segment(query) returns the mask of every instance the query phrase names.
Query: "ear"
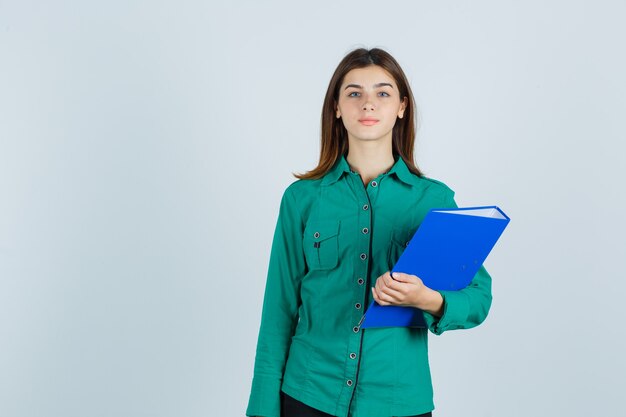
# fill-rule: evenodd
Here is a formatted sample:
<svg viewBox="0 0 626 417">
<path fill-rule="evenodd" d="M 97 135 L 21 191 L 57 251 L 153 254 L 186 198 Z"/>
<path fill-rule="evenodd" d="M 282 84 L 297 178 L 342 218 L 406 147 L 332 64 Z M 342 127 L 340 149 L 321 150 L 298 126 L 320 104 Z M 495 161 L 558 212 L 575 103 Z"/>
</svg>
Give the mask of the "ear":
<svg viewBox="0 0 626 417">
<path fill-rule="evenodd" d="M 340 118 L 341 117 L 341 113 L 336 102 L 335 103 L 334 105 L 335 113 L 336 118 Z"/>
<path fill-rule="evenodd" d="M 398 118 L 403 118 L 404 113 L 408 103 L 408 98 L 405 96 L 402 101 L 401 105 L 398 112 Z"/>
</svg>

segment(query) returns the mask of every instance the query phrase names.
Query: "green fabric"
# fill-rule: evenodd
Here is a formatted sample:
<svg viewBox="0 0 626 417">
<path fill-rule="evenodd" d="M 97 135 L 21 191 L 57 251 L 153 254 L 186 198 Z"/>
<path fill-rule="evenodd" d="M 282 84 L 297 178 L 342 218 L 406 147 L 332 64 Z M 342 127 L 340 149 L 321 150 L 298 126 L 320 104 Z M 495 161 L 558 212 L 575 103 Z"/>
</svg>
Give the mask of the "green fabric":
<svg viewBox="0 0 626 417">
<path fill-rule="evenodd" d="M 286 189 L 282 198 L 271 251 L 255 360 L 253 381 L 246 416 L 280 417 L 280 390 L 310 406 L 335 416 L 370 417 L 402 416 L 419 414 L 434 410 L 432 386 L 427 353 L 427 329 L 405 328 L 379 328 L 355 330 L 371 300 L 371 289 L 377 277 L 391 269 L 430 208 L 455 208 L 454 192 L 443 183 L 412 174 L 399 156 L 392 168 L 364 186 L 360 175 L 351 171 L 343 155 L 323 178 L 316 180 L 297 180 Z M 487 315 L 491 304 L 491 277 L 482 266 L 467 288 L 457 292 L 441 291 L 444 301 L 444 314 L 440 319 L 424 312 L 430 331 L 438 335 L 447 330 L 471 328 L 481 323 Z"/>
</svg>

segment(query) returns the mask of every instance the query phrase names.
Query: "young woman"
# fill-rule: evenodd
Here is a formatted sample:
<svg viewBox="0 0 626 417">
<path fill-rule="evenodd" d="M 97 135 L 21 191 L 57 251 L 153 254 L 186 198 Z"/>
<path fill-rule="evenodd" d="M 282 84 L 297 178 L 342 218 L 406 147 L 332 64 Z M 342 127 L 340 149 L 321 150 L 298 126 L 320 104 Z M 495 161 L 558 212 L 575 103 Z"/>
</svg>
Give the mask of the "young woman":
<svg viewBox="0 0 626 417">
<path fill-rule="evenodd" d="M 414 164 L 415 104 L 407 79 L 395 59 L 382 49 L 355 49 L 340 62 L 329 84 L 322 110 L 321 151 L 319 164 L 290 185 L 283 194 L 271 252 L 250 398 L 246 415 L 272 417 L 338 416 L 365 417 L 429 416 L 434 408 L 432 387 L 427 352 L 427 330 L 439 335 L 447 330 L 475 327 L 485 319 L 491 304 L 491 277 L 482 267 L 467 288 L 457 292 L 435 291 L 425 286 L 418 276 L 389 272 L 430 208 L 456 207 L 453 191 L 441 182 L 425 177 Z M 382 305 L 414 306 L 422 310 L 429 329 L 403 327 L 360 329 L 360 322 L 372 298 Z"/>
</svg>

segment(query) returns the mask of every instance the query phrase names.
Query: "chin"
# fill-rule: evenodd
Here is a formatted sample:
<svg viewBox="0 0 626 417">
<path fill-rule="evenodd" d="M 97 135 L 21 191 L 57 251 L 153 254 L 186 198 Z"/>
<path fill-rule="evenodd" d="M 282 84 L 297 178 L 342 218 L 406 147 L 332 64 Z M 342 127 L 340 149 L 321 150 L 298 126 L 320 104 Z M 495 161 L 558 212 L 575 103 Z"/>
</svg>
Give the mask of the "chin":
<svg viewBox="0 0 626 417">
<path fill-rule="evenodd" d="M 385 136 L 385 132 L 379 132 L 369 131 L 367 132 L 359 132 L 355 135 L 352 135 L 356 138 L 363 140 L 377 140 L 381 139 Z"/>
</svg>

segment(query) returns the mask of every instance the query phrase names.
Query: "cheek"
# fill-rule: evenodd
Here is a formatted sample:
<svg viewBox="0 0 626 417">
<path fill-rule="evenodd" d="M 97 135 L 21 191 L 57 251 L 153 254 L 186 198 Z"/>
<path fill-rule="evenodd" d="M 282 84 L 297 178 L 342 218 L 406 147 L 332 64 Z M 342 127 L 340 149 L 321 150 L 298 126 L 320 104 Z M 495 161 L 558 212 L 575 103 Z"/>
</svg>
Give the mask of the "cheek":
<svg viewBox="0 0 626 417">
<path fill-rule="evenodd" d="M 386 119 L 390 121 L 391 121 L 392 124 L 395 123 L 398 117 L 399 108 L 395 107 L 392 108 L 388 109 L 387 109 L 385 113 Z"/>
<path fill-rule="evenodd" d="M 341 110 L 342 114 L 352 114 L 356 111 L 358 111 L 358 105 L 355 100 L 351 101 L 341 101 L 339 105 L 339 109 Z"/>
<path fill-rule="evenodd" d="M 341 108 L 341 118 L 343 122 L 346 127 L 351 126 L 355 126 L 353 125 L 358 124 L 357 120 L 359 117 L 359 111 L 349 106 Z"/>
</svg>

